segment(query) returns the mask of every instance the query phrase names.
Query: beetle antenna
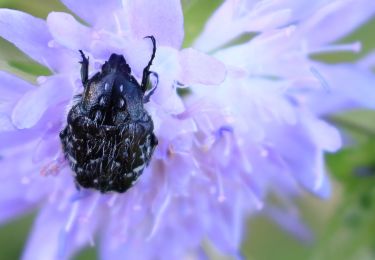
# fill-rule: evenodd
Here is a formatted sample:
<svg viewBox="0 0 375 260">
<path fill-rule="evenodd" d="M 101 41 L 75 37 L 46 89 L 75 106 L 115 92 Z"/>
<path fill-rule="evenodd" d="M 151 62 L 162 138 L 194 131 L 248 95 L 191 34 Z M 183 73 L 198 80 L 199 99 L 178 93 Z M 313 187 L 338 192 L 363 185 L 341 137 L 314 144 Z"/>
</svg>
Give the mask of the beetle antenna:
<svg viewBox="0 0 375 260">
<path fill-rule="evenodd" d="M 147 39 L 145 38 L 150 38 L 152 42 L 153 46 L 152 54 L 150 59 L 146 67 L 144 68 L 143 73 L 141 86 L 143 93 L 145 93 L 147 86 L 148 77 L 150 74 L 150 68 L 155 57 L 156 51 L 156 41 L 154 37 L 155 36 L 147 36 L 143 38 Z"/>
<path fill-rule="evenodd" d="M 81 65 L 81 78 L 83 86 L 85 87 L 87 82 L 88 82 L 88 76 L 89 62 L 89 58 L 85 56 L 83 51 L 81 50 L 78 51 L 80 52 L 82 59 L 83 60 L 79 62 Z"/>
</svg>

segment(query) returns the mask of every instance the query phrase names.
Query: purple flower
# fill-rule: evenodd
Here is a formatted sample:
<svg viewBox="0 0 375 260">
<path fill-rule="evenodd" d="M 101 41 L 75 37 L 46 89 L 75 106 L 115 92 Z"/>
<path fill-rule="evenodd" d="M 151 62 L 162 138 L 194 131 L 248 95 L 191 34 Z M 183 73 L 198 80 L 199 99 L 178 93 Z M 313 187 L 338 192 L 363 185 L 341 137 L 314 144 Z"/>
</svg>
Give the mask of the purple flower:
<svg viewBox="0 0 375 260">
<path fill-rule="evenodd" d="M 329 196 L 330 188 L 324 166 L 324 152 L 335 152 L 341 145 L 339 131 L 317 117 L 343 108 L 374 107 L 374 76 L 368 72 L 368 61 L 355 64 L 324 65 L 308 58 L 313 53 L 346 49 L 356 51 L 357 44 L 346 46 L 332 43 L 368 19 L 375 11 L 374 1 L 363 0 L 355 4 L 351 1 L 261 1 L 257 2 L 228 0 L 212 16 L 193 48 L 179 50 L 183 39 L 183 18 L 180 4 L 178 0 L 138 1 L 61 0 L 65 5 L 88 24 L 84 25 L 67 13 L 51 13 L 45 21 L 18 11 L 0 9 L 0 35 L 14 44 L 26 54 L 51 70 L 52 76 L 38 78 L 38 87 L 2 71 L 0 77 L 0 152 L 1 156 L 0 221 L 5 221 L 34 208 L 40 210 L 23 256 L 24 259 L 67 259 L 84 245 L 97 245 L 102 259 L 179 259 L 186 255 L 202 256 L 202 241 L 207 239 L 223 252 L 236 255 L 239 250 L 246 217 L 261 210 L 290 231 L 305 238 L 310 235 L 298 223 L 298 214 L 291 200 L 304 189 L 324 198 Z M 142 37 L 153 34 L 157 41 L 156 59 L 151 69 L 159 75 L 159 85 L 146 108 L 153 118 L 159 143 L 151 162 L 136 185 L 124 194 L 102 194 L 93 190 L 76 190 L 70 169 L 63 157 L 58 133 L 65 125 L 67 111 L 74 95 L 82 92 L 79 71 L 79 48 L 90 56 L 90 73 L 96 72 L 111 53 L 123 54 L 138 80 L 149 59 L 151 51 L 150 42 Z M 243 44 L 223 49 L 229 41 L 247 32 L 258 32 L 257 36 Z M 285 209 L 281 209 L 267 203 L 267 195 L 276 194 Z M 177 88 L 189 88 L 190 94 L 182 97 L 177 94 Z M 352 11 L 344 26 L 339 20 L 348 9 Z M 200 51 L 211 52 L 211 57 Z"/>
</svg>

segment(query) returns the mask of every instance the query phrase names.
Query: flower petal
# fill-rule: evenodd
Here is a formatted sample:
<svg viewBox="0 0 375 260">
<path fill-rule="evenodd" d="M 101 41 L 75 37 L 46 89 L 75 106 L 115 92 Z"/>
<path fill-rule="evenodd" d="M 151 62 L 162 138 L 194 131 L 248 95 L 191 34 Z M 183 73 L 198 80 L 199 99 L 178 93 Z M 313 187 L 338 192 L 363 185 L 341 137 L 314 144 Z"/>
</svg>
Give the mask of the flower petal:
<svg viewBox="0 0 375 260">
<path fill-rule="evenodd" d="M 265 32 L 255 37 L 250 41 L 241 45 L 237 45 L 218 51 L 215 55 L 215 57 L 221 60 L 229 67 L 229 65 L 243 69 L 252 76 L 257 76 L 262 77 L 273 76 L 283 78 L 288 78 L 293 79 L 297 77 L 299 78 L 312 77 L 308 60 L 304 52 L 294 51 L 296 38 L 296 26 L 289 26 L 284 28 Z"/>
<path fill-rule="evenodd" d="M 34 163 L 35 162 L 40 162 L 46 159 L 47 158 L 55 157 L 60 151 L 61 153 L 61 143 L 59 138 L 58 131 L 55 131 L 53 135 L 49 132 L 45 133 L 44 135 L 36 147 L 32 157 Z"/>
<path fill-rule="evenodd" d="M 332 152 L 336 152 L 337 150 L 341 148 L 341 139 L 339 131 L 334 127 L 327 123 L 322 120 L 321 120 L 311 117 L 312 118 L 308 118 L 308 120 L 304 120 L 306 124 L 308 130 L 317 145 L 326 151 Z"/>
<path fill-rule="evenodd" d="M 89 28 L 81 24 L 71 15 L 66 13 L 60 12 L 51 12 L 47 18 L 47 24 L 50 32 L 56 41 L 60 44 L 73 50 L 88 49 L 91 39 L 91 32 Z"/>
<path fill-rule="evenodd" d="M 79 195 L 73 186 L 60 180 L 58 185 L 63 185 L 57 189 L 63 188 L 65 192 L 56 192 L 53 196 L 50 192 L 48 199 L 49 204 L 45 205 L 39 214 L 36 220 L 25 250 L 22 259 L 71 259 L 71 256 L 80 248 L 90 243 L 93 244 L 93 235 L 97 230 L 97 221 L 103 211 L 103 208 L 96 210 L 99 200 L 102 196 L 91 195 L 81 191 L 83 194 Z M 40 245 L 47 245 L 41 250 Z M 54 195 L 59 197 L 58 200 Z"/>
<path fill-rule="evenodd" d="M 0 132 L 7 131 L 11 131 L 15 129 L 11 121 L 10 116 L 14 106 L 20 97 L 25 93 L 35 88 L 33 85 L 11 74 L 4 72 L 0 71 L 0 94 L 1 92 L 0 101 Z"/>
<path fill-rule="evenodd" d="M 221 205 L 214 207 L 210 209 L 211 214 L 214 214 L 214 218 L 221 221 L 214 221 L 213 226 L 210 230 L 208 235 L 213 244 L 222 251 L 228 254 L 234 254 L 234 255 L 238 252 L 243 234 L 244 228 L 244 216 L 240 213 L 243 209 L 241 204 L 244 202 L 243 198 L 238 198 L 237 199 L 235 195 L 230 201 L 231 205 L 224 203 Z"/>
<path fill-rule="evenodd" d="M 4 222 L 11 220 L 22 214 L 25 214 L 32 206 L 33 205 L 21 199 L 7 199 L 3 204 L 1 200 L 0 203 L 0 224 L 4 224 Z"/>
<path fill-rule="evenodd" d="M 273 136 L 273 140 L 272 143 L 282 157 L 284 162 L 286 163 L 286 169 L 305 189 L 322 198 L 327 198 L 330 194 L 330 185 L 326 173 L 324 163 L 324 148 L 335 149 L 337 144 L 336 141 L 330 141 L 338 139 L 337 132 L 333 131 L 329 128 L 322 128 L 318 131 L 310 131 L 309 126 L 312 124 L 306 124 L 300 123 L 296 125 L 282 128 L 278 127 L 276 131 L 269 128 L 269 136 Z M 306 115 L 302 115 L 303 117 L 307 117 Z"/>
<path fill-rule="evenodd" d="M 152 95 L 151 99 L 156 103 L 165 111 L 172 114 L 176 114 L 180 113 L 184 110 L 184 106 L 182 100 L 177 93 L 175 83 L 178 74 L 179 64 L 178 55 L 178 51 L 169 47 L 163 47 L 159 48 L 152 67 L 152 70 L 156 72 L 159 76 L 159 81 L 157 91 Z"/>
<path fill-rule="evenodd" d="M 204 51 L 211 51 L 216 49 L 219 47 L 224 45 L 244 33 L 249 32 L 256 32 L 274 28 L 280 27 L 290 20 L 292 12 L 289 8 L 282 8 L 278 9 L 268 8 L 274 4 L 271 4 L 265 9 L 261 7 L 262 3 L 260 2 L 256 5 L 245 11 L 241 11 L 242 7 L 236 0 L 229 0 L 224 2 L 208 21 L 202 33 L 196 41 L 194 45 L 197 49 Z"/>
<path fill-rule="evenodd" d="M 12 148 L 6 147 L 1 152 L 2 158 L 0 161 L 0 167 L 2 170 L 0 174 L 0 180 L 2 184 L 0 188 L 0 222 L 6 221 L 10 218 L 14 217 L 25 212 L 34 206 L 43 198 L 45 198 L 45 195 L 50 189 L 44 185 L 47 183 L 42 183 L 45 179 L 41 178 L 37 173 L 38 172 L 37 167 L 33 164 L 28 155 L 32 152 L 32 146 L 27 143 L 21 143 L 23 145 L 17 148 L 11 147 Z M 22 189 L 22 193 L 18 192 Z"/>
<path fill-rule="evenodd" d="M 39 87 L 33 90 L 28 92 L 19 100 L 14 109 L 12 113 L 12 121 L 15 126 L 19 129 L 29 128 L 35 125 L 49 107 L 57 104 L 64 101 L 67 102 L 72 99 L 73 92 L 73 88 L 71 82 L 67 79 L 62 76 L 60 77 L 55 76 L 47 79 L 46 83 Z"/>
<path fill-rule="evenodd" d="M 1 92 L 0 100 L 8 100 L 6 101 L 12 100 L 12 101 L 17 98 L 24 94 L 26 92 L 36 87 L 14 75 L 10 74 L 6 72 L 0 71 L 0 94 Z"/>
<path fill-rule="evenodd" d="M 313 241 L 314 237 L 311 231 L 302 220 L 297 211 L 287 211 L 286 209 L 282 209 L 277 206 L 272 206 L 265 208 L 264 214 L 276 223 L 283 229 L 292 234 L 301 241 L 305 242 L 309 242 Z"/>
<path fill-rule="evenodd" d="M 225 78 L 226 74 L 226 69 L 223 63 L 203 53 L 198 51 L 191 48 L 182 50 L 179 54 L 179 59 L 181 70 L 179 78 L 180 82 L 187 85 L 198 83 L 210 85 L 217 85 L 223 82 Z"/>
<path fill-rule="evenodd" d="M 331 193 L 331 189 L 329 181 L 326 174 L 327 174 L 325 170 L 323 152 L 311 146 L 309 147 L 304 147 L 302 144 L 299 151 L 294 144 L 293 147 L 293 152 L 294 156 L 283 154 L 287 157 L 286 160 L 289 166 L 290 166 L 291 172 L 296 179 L 306 190 L 323 199 L 329 198 Z M 304 155 L 300 155 L 304 153 Z"/>
<path fill-rule="evenodd" d="M 349 64 L 326 65 L 322 64 L 313 65 L 322 75 L 326 81 L 329 88 L 328 90 L 323 88 L 319 91 L 314 91 L 307 102 L 311 109 L 312 109 L 319 114 L 325 114 L 345 110 L 359 108 L 364 108 L 375 109 L 375 77 L 373 73 L 362 69 L 355 65 Z"/>
<path fill-rule="evenodd" d="M 329 43 L 339 39 L 348 34 L 372 17 L 375 12 L 375 1 L 369 0 L 346 0 L 344 1 L 334 1 L 331 3 L 325 5 L 312 16 L 306 23 L 301 26 L 303 33 L 310 45 L 317 46 Z M 345 26 L 343 26 L 343 17 L 345 17 Z"/>
<path fill-rule="evenodd" d="M 96 25 L 99 21 L 105 19 L 110 20 L 115 18 L 110 16 L 115 10 L 121 8 L 121 2 L 117 0 L 108 0 L 104 1 L 100 0 L 60 0 L 66 6 L 73 12 L 85 21 L 92 25 Z"/>
<path fill-rule="evenodd" d="M 200 50 L 211 51 L 219 47 L 224 45 L 244 33 L 251 32 L 263 32 L 278 28 L 282 28 L 289 24 L 296 24 L 301 20 L 310 14 L 319 7 L 324 0 L 309 1 L 309 2 L 297 0 L 263 1 L 247 1 L 227 0 L 222 4 L 207 22 L 203 31 L 196 41 L 194 46 Z"/>
<path fill-rule="evenodd" d="M 0 136 L 1 136 L 1 132 L 10 131 L 16 130 L 15 129 L 8 114 L 6 114 L 0 113 Z M 1 140 L 1 137 L 0 138 Z"/>
<path fill-rule="evenodd" d="M 66 259 L 61 255 L 64 249 L 60 249 L 63 247 L 62 242 L 64 222 L 66 221 L 67 216 L 67 212 L 60 212 L 50 207 L 45 206 L 39 214 L 35 223 L 33 229 L 26 246 L 22 259 L 26 260 L 39 259 Z M 47 245 L 49 246 L 44 246 L 41 250 L 41 245 Z"/>
<path fill-rule="evenodd" d="M 42 19 L 36 18 L 28 14 L 19 11 L 7 9 L 0 9 L 0 36 L 11 42 L 22 51 L 36 61 L 54 71 L 60 71 L 66 68 L 64 66 L 71 58 L 70 53 L 65 51 L 61 48 L 49 46 L 52 39 L 52 37 L 49 33 L 46 24 Z"/>
<path fill-rule="evenodd" d="M 123 0 L 124 9 L 127 10 L 130 17 L 130 27 L 134 35 L 139 38 L 152 35 L 156 38 L 158 44 L 177 48 L 180 48 L 184 37 L 183 18 L 181 4 L 179 0 L 143 0 L 131 1 Z"/>
<path fill-rule="evenodd" d="M 21 145 L 34 140 L 37 137 L 39 137 L 40 133 L 39 129 L 24 129 L 16 131 L 12 131 L 17 129 L 4 129 L 9 131 L 0 132 L 0 149 L 12 148 L 13 147 Z M 12 126 L 14 127 L 13 123 Z"/>
<path fill-rule="evenodd" d="M 361 68 L 368 69 L 368 68 L 370 69 L 374 67 L 375 65 L 375 51 L 372 51 L 358 62 L 358 64 Z"/>
</svg>

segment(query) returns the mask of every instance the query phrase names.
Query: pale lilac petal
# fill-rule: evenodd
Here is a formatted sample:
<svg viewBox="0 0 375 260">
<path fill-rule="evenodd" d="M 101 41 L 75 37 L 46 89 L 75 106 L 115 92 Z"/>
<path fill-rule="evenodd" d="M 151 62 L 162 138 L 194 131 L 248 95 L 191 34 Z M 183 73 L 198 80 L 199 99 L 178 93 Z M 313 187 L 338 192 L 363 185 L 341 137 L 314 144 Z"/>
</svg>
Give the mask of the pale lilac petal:
<svg viewBox="0 0 375 260">
<path fill-rule="evenodd" d="M 11 113 L 15 104 L 19 98 L 27 92 L 35 88 L 33 85 L 13 75 L 0 71 L 0 94 L 1 92 L 0 99 L 0 132 L 5 131 L 10 131 L 15 129 L 11 121 Z"/>
<path fill-rule="evenodd" d="M 48 198 L 48 204 L 40 211 L 33 228 L 31 235 L 28 240 L 23 256 L 24 260 L 33 259 L 70 259 L 77 250 L 90 243 L 93 245 L 93 233 L 96 232 L 96 226 L 102 212 L 96 210 L 101 197 L 96 194 L 81 192 L 79 193 L 84 193 L 80 197 L 75 189 L 70 183 L 62 187 L 54 186 L 59 189 L 63 188 L 66 192 L 52 193 Z M 57 199 L 56 196 L 60 197 L 64 197 L 64 202 Z M 41 249 L 40 245 L 48 245 Z M 64 183 L 60 183 L 62 186 Z"/>
<path fill-rule="evenodd" d="M 45 206 L 41 211 L 38 216 L 34 225 L 33 230 L 29 238 L 24 252 L 22 258 L 23 260 L 44 259 L 66 259 L 67 257 L 64 253 L 66 248 L 62 249 L 64 241 L 64 223 L 65 223 L 69 213 L 65 211 L 58 212 L 58 210 Z M 72 248 L 69 248 L 69 252 Z"/>
<path fill-rule="evenodd" d="M 309 19 L 302 27 L 303 34 L 307 37 L 308 44 L 312 46 L 317 46 L 329 43 L 335 41 L 348 34 L 371 18 L 375 13 L 375 1 L 371 0 L 347 0 L 343 1 L 334 1 L 331 3 L 324 6 Z M 345 17 L 345 25 L 343 25 L 343 17 Z"/>
<path fill-rule="evenodd" d="M 330 147 L 332 141 L 330 139 L 337 140 L 337 131 L 331 131 L 331 129 L 325 129 L 326 131 L 313 131 L 310 133 L 305 125 L 297 124 L 297 125 L 283 128 L 269 134 L 274 136 L 273 144 L 277 149 L 283 160 L 286 164 L 286 170 L 307 190 L 323 198 L 327 198 L 330 194 L 330 186 L 326 174 L 324 163 L 324 154 L 321 146 L 326 147 Z M 336 146 L 338 141 L 333 141 L 333 147 L 329 148 L 337 148 Z"/>
<path fill-rule="evenodd" d="M 260 1 L 259 6 L 264 6 L 260 8 L 264 11 L 274 11 L 282 9 L 290 9 L 292 13 L 290 22 L 294 22 L 296 23 L 300 21 L 300 20 L 307 19 L 310 15 L 318 10 L 322 5 L 326 4 L 329 0 L 302 1 L 298 0 L 277 0 L 279 1 L 275 1 L 261 2 Z"/>
<path fill-rule="evenodd" d="M 324 154 L 317 149 L 311 148 L 305 148 L 309 151 L 305 151 L 306 156 L 312 156 L 310 161 L 303 159 L 299 158 L 289 159 L 288 163 L 290 164 L 291 170 L 294 176 L 306 190 L 323 199 L 329 198 L 331 194 L 331 186 L 327 174 L 325 167 L 324 160 Z M 293 151 L 296 152 L 295 156 L 297 156 L 298 150 Z M 304 151 L 299 150 L 299 155 Z"/>
<path fill-rule="evenodd" d="M 0 180 L 2 184 L 0 188 L 0 222 L 6 221 L 13 217 L 17 217 L 18 215 L 26 212 L 37 204 L 49 190 L 45 188 L 41 188 L 38 181 L 43 181 L 43 179 L 39 179 L 35 167 L 30 160 L 31 159 L 24 155 L 30 153 L 30 145 L 23 143 L 22 149 L 14 149 L 7 147 L 5 151 L 1 150 L 2 158 L 0 161 L 0 166 L 2 170 L 0 174 Z M 18 192 L 23 189 L 22 193 Z M 17 160 L 17 164 L 13 162 Z"/>
<path fill-rule="evenodd" d="M 375 67 L 375 51 L 372 51 L 371 53 L 367 55 L 359 61 L 358 62 L 358 66 L 359 66 L 364 69 L 370 69 Z"/>
<path fill-rule="evenodd" d="M 61 71 L 66 69 L 64 65 L 65 63 L 70 61 L 71 57 L 70 53 L 59 48 L 50 46 L 52 38 L 48 31 L 48 29 L 44 20 L 40 19 L 19 11 L 8 9 L 0 9 L 0 36 L 11 42 L 22 51 L 36 61 L 54 71 Z"/>
<path fill-rule="evenodd" d="M 222 205 L 215 209 L 210 209 L 215 213 L 215 217 L 221 221 L 216 221 L 213 223 L 214 227 L 210 230 L 209 237 L 215 245 L 227 254 L 235 254 L 238 252 L 240 245 L 244 229 L 243 215 L 238 211 L 243 207 L 239 205 L 242 201 L 238 198 L 230 201 L 237 204 L 227 205 Z"/>
<path fill-rule="evenodd" d="M 12 148 L 14 146 L 18 146 L 33 140 L 37 137 L 41 136 L 40 135 L 39 129 L 24 129 L 17 131 L 13 131 L 17 129 L 15 128 L 11 129 L 7 129 L 10 131 L 6 131 L 0 132 L 0 149 L 8 148 Z"/>
<path fill-rule="evenodd" d="M 151 57 L 152 53 L 152 44 L 151 40 L 147 38 L 145 39 L 131 39 L 121 42 L 121 46 L 119 46 L 121 52 L 131 67 L 133 73 L 137 76 L 141 78 L 144 69 L 148 63 Z M 156 57 L 151 68 L 152 71 L 156 62 L 159 58 L 159 54 L 163 48 L 157 48 Z M 96 47 L 94 46 L 91 48 L 93 49 Z M 157 43 L 158 47 L 158 41 Z M 110 56 L 106 57 L 107 58 Z"/>
<path fill-rule="evenodd" d="M 244 32 L 243 25 L 234 24 L 235 22 L 239 23 L 243 21 L 236 21 L 234 16 L 234 12 L 235 4 L 231 1 L 225 1 L 214 13 L 205 26 L 204 30 L 194 44 L 194 47 L 200 50 L 205 51 L 210 51 L 224 44 L 238 35 Z"/>
<path fill-rule="evenodd" d="M 194 46 L 200 50 L 211 51 L 227 43 L 245 33 L 250 32 L 260 32 L 269 31 L 273 29 L 280 28 L 291 23 L 295 23 L 309 15 L 321 5 L 325 0 L 313 1 L 286 0 L 276 1 L 264 1 L 254 2 L 244 1 L 240 2 L 236 0 L 227 0 L 218 8 L 208 21 L 202 33 L 196 41 Z"/>
<path fill-rule="evenodd" d="M 246 43 L 221 50 L 216 53 L 215 56 L 227 65 L 241 68 L 253 76 L 266 77 L 271 75 L 276 77 L 293 79 L 297 77 L 302 78 L 312 77 L 310 69 L 309 61 L 303 52 L 297 51 L 290 53 L 294 48 L 296 33 L 296 26 L 289 26 L 285 28 L 276 30 L 268 31 L 257 36 L 252 40 Z"/>
<path fill-rule="evenodd" d="M 3 71 L 0 71 L 0 94 L 1 92 L 0 99 L 2 101 L 15 99 L 19 97 L 26 92 L 34 88 L 35 86 L 24 80 L 23 80 L 16 76 Z"/>
<path fill-rule="evenodd" d="M 77 51 L 81 49 L 87 49 L 90 44 L 92 36 L 91 30 L 87 27 L 78 22 L 72 15 L 66 13 L 58 12 L 51 12 L 47 18 L 47 25 L 51 34 L 58 43 L 70 49 Z"/>
<path fill-rule="evenodd" d="M 96 30 L 80 23 L 70 14 L 59 12 L 51 12 L 47 18 L 47 24 L 51 34 L 54 38 L 54 41 L 63 46 L 75 51 L 77 64 L 81 58 L 78 54 L 78 50 L 83 50 L 87 55 L 91 55 L 98 59 L 107 60 L 112 53 L 122 53 L 136 75 L 141 75 L 143 69 L 147 64 L 152 54 L 151 41 L 148 39 L 125 39 L 101 30 Z M 93 61 L 91 61 L 91 70 L 93 66 Z"/>
<path fill-rule="evenodd" d="M 19 11 L 7 9 L 0 9 L 0 35 L 4 38 L 10 41 L 27 54 L 31 57 L 45 65 L 43 54 L 42 52 L 48 52 L 48 47 L 47 43 L 51 40 L 51 37 L 46 29 L 45 22 L 41 19 L 36 18 L 28 14 Z"/>
<path fill-rule="evenodd" d="M 34 140 L 38 140 L 47 134 L 51 134 L 57 136 L 59 131 L 61 130 L 61 124 L 65 119 L 66 107 L 67 103 L 63 102 L 47 110 L 46 110 L 43 115 L 38 121 L 32 128 L 18 129 L 14 126 L 14 122 L 10 121 L 13 126 L 8 129 L 4 129 L 4 131 L 0 132 L 0 149 L 10 148 L 24 144 Z M 7 119 L 11 120 L 11 115 L 6 115 Z M 30 151 L 29 155 L 32 153 Z"/>
<path fill-rule="evenodd" d="M 324 158 L 322 153 L 316 149 L 311 147 L 309 148 L 302 148 L 302 145 L 300 150 L 293 148 L 296 147 L 294 144 L 292 148 L 294 154 L 294 158 L 290 157 L 286 154 L 286 160 L 290 167 L 291 172 L 298 182 L 308 191 L 321 198 L 326 199 L 331 195 L 331 189 L 329 181 L 326 175 L 327 174 L 325 169 L 324 162 Z M 297 155 L 301 155 L 303 152 L 305 157 L 309 156 L 310 159 L 306 159 L 298 157 Z"/>
<path fill-rule="evenodd" d="M 159 76 L 159 91 L 158 91 L 153 95 L 152 100 L 160 107 L 158 108 L 163 110 L 162 111 L 167 113 L 176 115 L 183 112 L 184 110 L 184 106 L 183 102 L 181 98 L 178 94 L 176 88 L 172 85 L 174 84 L 167 84 L 169 83 L 169 79 L 168 78 L 164 78 Z M 157 119 L 155 119 L 155 124 L 157 124 Z M 165 86 L 164 88 L 161 86 Z M 152 108 L 156 109 L 156 107 Z"/>
<path fill-rule="evenodd" d="M 21 195 L 19 192 L 20 189 L 24 189 L 27 185 L 26 185 L 21 181 L 27 182 L 28 180 L 25 174 L 22 178 L 22 176 L 18 173 L 13 176 L 8 176 L 6 177 L 0 176 L 0 178 L 4 187 L 0 188 L 0 223 L 6 221 L 7 221 L 11 218 L 16 216 L 21 213 L 36 205 L 38 195 L 33 193 L 33 198 L 27 198 L 26 194 Z M 17 167 L 13 167 L 12 166 L 13 170 L 17 170 Z M 12 180 L 8 179 L 12 178 Z"/>
<path fill-rule="evenodd" d="M 7 199 L 5 203 L 2 203 L 2 201 L 0 201 L 0 224 L 3 224 L 19 216 L 19 215 L 23 215 L 29 211 L 32 207 L 33 205 L 21 199 L 16 199 L 10 200 L 12 199 Z"/>
<path fill-rule="evenodd" d="M 242 34 L 249 32 L 256 32 L 279 27 L 286 23 L 291 17 L 291 9 L 269 10 L 255 10 L 249 13 L 245 16 L 240 15 L 236 5 L 236 0 L 224 1 L 221 7 L 217 10 L 207 23 L 202 33 L 194 43 L 194 47 L 203 51 L 211 51 L 216 49 L 219 47 L 224 45 Z"/>
<path fill-rule="evenodd" d="M 269 30 L 275 28 L 280 28 L 286 25 L 303 21 L 301 28 L 304 35 L 309 35 L 309 44 L 314 46 L 334 41 L 342 37 L 366 21 L 374 14 L 375 10 L 374 2 L 370 0 L 353 1 L 353 0 L 327 2 L 323 0 L 306 2 L 293 0 L 271 1 L 262 1 L 255 3 L 250 3 L 243 0 L 241 5 L 237 0 L 226 0 L 208 21 L 203 32 L 195 43 L 195 47 L 201 50 L 208 51 L 212 51 L 244 33 L 249 32 L 256 32 Z M 342 27 L 342 17 L 347 17 L 348 21 Z"/>
<path fill-rule="evenodd" d="M 73 94 L 73 90 L 71 82 L 67 79 L 63 77 L 50 77 L 46 82 L 46 83 L 35 89 L 26 93 L 18 102 L 15 107 L 12 114 L 12 121 L 15 126 L 19 129 L 29 128 L 35 125 L 49 107 L 56 105 L 64 101 L 68 103 L 71 98 Z"/>
<path fill-rule="evenodd" d="M 14 124 L 13 126 L 10 116 L 9 115 L 9 114 L 0 113 L 0 132 L 10 131 L 15 130 Z"/>
<path fill-rule="evenodd" d="M 41 138 L 40 142 L 36 145 L 35 150 L 32 157 L 33 158 L 33 162 L 40 162 L 46 159 L 47 158 L 52 158 L 56 156 L 60 151 L 61 145 L 60 140 L 57 134 L 52 134 L 51 132 L 53 131 L 47 131 Z M 54 133 L 58 133 L 58 129 L 57 131 L 54 131 Z"/>
<path fill-rule="evenodd" d="M 226 74 L 226 69 L 223 63 L 203 53 L 190 48 L 182 50 L 179 54 L 179 58 L 181 70 L 179 78 L 178 78 L 180 82 L 187 85 L 192 84 L 198 83 L 210 85 L 217 85 L 223 82 L 225 78 Z"/>
<path fill-rule="evenodd" d="M 85 21 L 92 25 L 96 25 L 99 20 L 103 20 L 105 19 L 109 20 L 114 19 L 113 14 L 114 11 L 121 8 L 121 0 L 108 0 L 104 1 L 100 0 L 61 0 L 62 3 L 67 6 L 70 10 L 76 14 Z"/>
<path fill-rule="evenodd" d="M 151 35 L 155 37 L 159 45 L 172 46 L 170 47 L 180 48 L 184 37 L 182 8 L 179 0 L 143 0 L 131 1 L 123 0 L 124 9 L 127 10 L 130 17 L 130 25 L 133 33 L 136 37 L 140 38 Z"/>
<path fill-rule="evenodd" d="M 137 257 L 140 259 L 146 259 L 144 255 L 147 255 L 145 247 L 141 249 L 137 256 L 134 255 L 134 251 L 128 249 L 128 247 L 124 245 L 125 246 L 119 247 L 115 247 L 109 244 L 112 239 L 111 236 L 104 236 L 100 245 L 100 259 L 107 260 L 117 259 L 121 258 L 126 259 L 133 259 Z"/>
<path fill-rule="evenodd" d="M 159 82 L 158 87 L 156 92 L 152 95 L 151 100 L 158 104 L 165 111 L 169 113 L 176 114 L 181 113 L 184 109 L 183 101 L 178 95 L 176 89 L 176 78 L 179 72 L 179 68 L 178 51 L 169 47 L 163 47 L 159 48 L 152 66 L 151 69 L 156 72 L 159 76 Z"/>
<path fill-rule="evenodd" d="M 287 211 L 283 209 L 279 208 L 275 206 L 270 206 L 265 209 L 264 214 L 276 223 L 283 229 L 293 235 L 301 241 L 306 242 L 312 242 L 314 237 L 313 236 L 312 231 L 308 228 L 299 215 L 297 211 Z"/>
<path fill-rule="evenodd" d="M 334 152 L 338 151 L 341 147 L 342 143 L 341 141 L 341 137 L 339 131 L 333 126 L 325 122 L 325 121 L 314 118 L 308 118 L 308 120 L 304 120 L 307 128 L 311 135 L 317 145 L 326 151 L 330 152 Z"/>
<path fill-rule="evenodd" d="M 9 149 L 5 149 L 1 148 L 2 159 L 0 162 L 1 167 L 4 171 L 0 173 L 0 178 L 2 182 L 8 181 L 8 183 L 12 183 L 13 187 L 6 187 L 11 185 L 5 185 L 1 186 L 1 192 L 6 190 L 9 192 L 4 192 L 1 197 L 5 197 L 12 194 L 17 194 L 16 189 L 14 189 L 14 185 L 18 182 L 20 185 L 20 180 L 16 178 L 14 179 L 8 178 L 11 176 L 19 177 L 25 175 L 34 170 L 34 166 L 29 158 L 25 158 L 25 154 L 29 153 L 31 144 L 26 142 L 21 150 L 19 146 L 15 148 L 11 146 Z M 13 163 L 12 160 L 16 160 L 20 162 L 17 164 Z"/>
<path fill-rule="evenodd" d="M 330 65 L 318 64 L 315 66 L 327 83 L 328 89 L 322 89 L 311 95 L 311 97 L 308 101 L 308 105 L 317 113 L 322 114 L 332 113 L 341 110 L 346 110 L 358 108 L 364 108 L 375 109 L 375 76 L 372 72 L 364 70 L 357 66 L 352 64 L 346 64 Z"/>
</svg>

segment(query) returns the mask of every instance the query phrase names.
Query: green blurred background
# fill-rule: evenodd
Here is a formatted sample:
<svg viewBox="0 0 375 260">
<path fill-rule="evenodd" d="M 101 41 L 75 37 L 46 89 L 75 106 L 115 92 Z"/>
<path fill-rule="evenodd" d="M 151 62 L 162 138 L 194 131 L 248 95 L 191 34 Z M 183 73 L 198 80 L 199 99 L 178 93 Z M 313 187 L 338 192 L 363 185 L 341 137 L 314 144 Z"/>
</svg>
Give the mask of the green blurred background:
<svg viewBox="0 0 375 260">
<path fill-rule="evenodd" d="M 375 129 L 375 113 L 370 111 L 356 111 L 336 116 L 328 119 L 342 129 L 345 136 L 354 138 L 353 145 L 336 154 L 327 156 L 327 162 L 333 184 L 333 195 L 331 199 L 323 201 L 314 198 L 308 194 L 297 201 L 301 209 L 304 220 L 314 233 L 316 239 L 311 243 L 303 243 L 281 229 L 272 222 L 260 216 L 250 220 L 248 227 L 249 232 L 243 244 L 243 254 L 246 259 L 266 260 L 281 259 L 375 259 Z M 0 227 L 0 260 L 19 259 L 29 232 L 32 226 L 34 213 L 14 220 Z M 0 68 L 20 75 L 30 81 L 35 81 L 37 75 L 49 75 L 48 71 L 25 56 L 12 45 L 0 39 Z M 184 8 L 186 37 L 184 46 L 189 46 L 195 37 L 201 31 L 205 21 L 216 7 L 220 4 L 221 0 L 182 0 Z M 375 48 L 375 18 L 339 42 L 346 42 L 361 41 L 364 49 L 359 53 L 345 53 L 320 55 L 313 58 L 330 63 L 352 61 L 359 59 Z M 44 19 L 50 11 L 68 11 L 58 0 L 0 0 L 0 7 L 22 10 Z M 96 259 L 96 254 L 94 248 L 86 248 L 74 259 Z M 212 258 L 226 259 L 212 252 Z"/>
</svg>

